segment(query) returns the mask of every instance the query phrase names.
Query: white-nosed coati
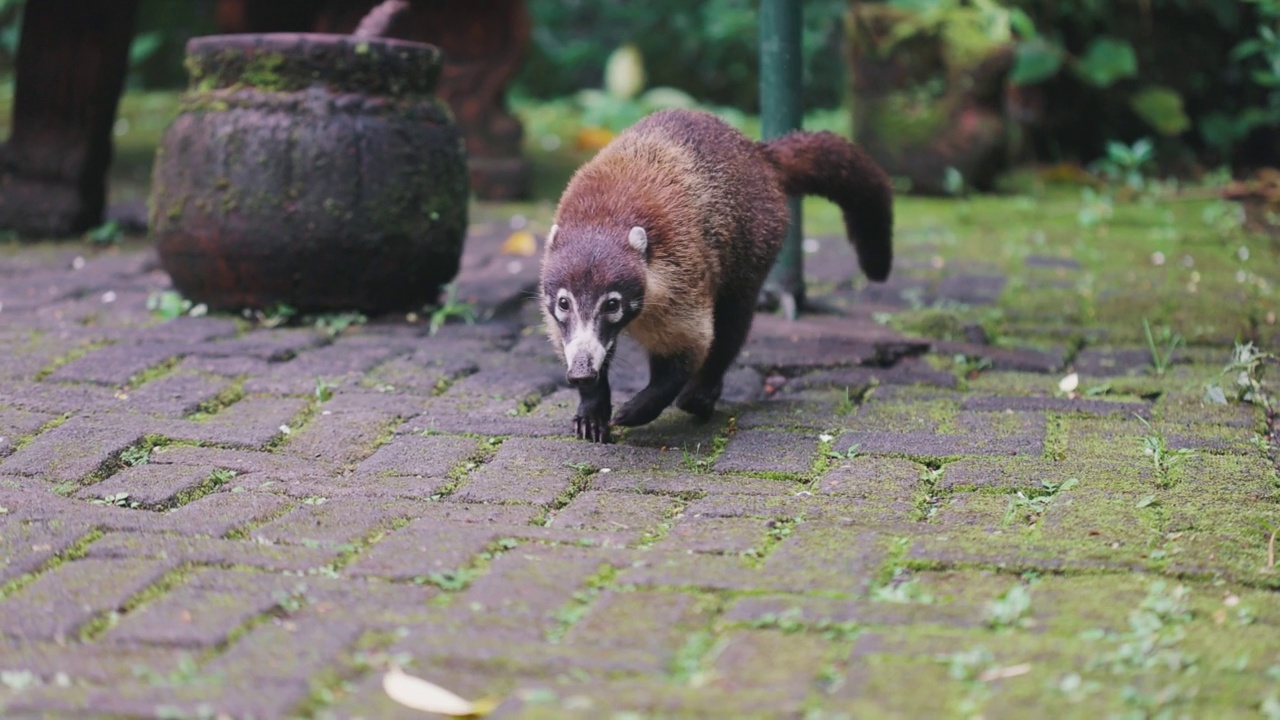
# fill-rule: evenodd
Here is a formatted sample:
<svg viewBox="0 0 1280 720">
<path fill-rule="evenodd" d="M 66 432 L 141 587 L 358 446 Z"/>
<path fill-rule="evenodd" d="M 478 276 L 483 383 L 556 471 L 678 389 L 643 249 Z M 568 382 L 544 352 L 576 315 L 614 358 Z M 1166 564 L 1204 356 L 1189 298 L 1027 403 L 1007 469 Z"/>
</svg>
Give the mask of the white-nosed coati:
<svg viewBox="0 0 1280 720">
<path fill-rule="evenodd" d="M 543 311 L 552 343 L 567 365 L 567 381 L 580 390 L 580 404 L 573 423 L 578 437 L 608 443 L 612 400 L 607 374 L 618 334 L 625 328 L 650 354 L 650 383 L 621 408 L 611 424 L 632 427 L 650 422 L 672 403 L 702 419 L 709 418 L 722 391 L 722 379 L 747 338 L 759 293 L 780 249 L 789 220 L 787 196 L 813 194 L 829 198 L 841 208 L 863 272 L 872 280 L 885 280 L 892 265 L 892 190 L 886 173 L 857 147 L 834 134 L 798 131 L 768 142 L 754 142 L 708 112 L 666 109 L 646 117 L 621 134 L 575 173 L 561 199 L 547 241 L 541 276 Z"/>
</svg>

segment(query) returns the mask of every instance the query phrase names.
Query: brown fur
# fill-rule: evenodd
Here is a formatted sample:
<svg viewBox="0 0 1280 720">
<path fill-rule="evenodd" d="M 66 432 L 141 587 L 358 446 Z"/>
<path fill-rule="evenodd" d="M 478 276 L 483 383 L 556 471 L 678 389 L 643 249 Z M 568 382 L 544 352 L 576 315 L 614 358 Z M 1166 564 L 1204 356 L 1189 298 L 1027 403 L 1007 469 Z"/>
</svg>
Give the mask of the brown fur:
<svg viewBox="0 0 1280 720">
<path fill-rule="evenodd" d="M 711 114 L 696 111 L 671 110 L 654 113 L 632 126 L 574 174 L 555 213 L 559 234 L 547 248 L 543 266 L 544 292 L 555 293 L 554 283 L 568 283 L 600 289 L 633 276 L 643 283 L 643 310 L 625 328 L 652 356 L 677 357 L 714 404 L 721 376 L 744 341 L 758 293 L 780 249 L 788 223 L 787 194 L 820 194 L 840 204 L 864 270 L 873 280 L 883 280 L 891 266 L 892 198 L 887 176 L 857 148 L 830 133 L 794 133 L 769 143 L 755 143 Z M 643 256 L 627 246 L 627 233 L 634 225 L 646 230 L 649 245 Z M 563 340 L 547 302 L 543 302 L 548 331 L 559 353 Z M 697 376 L 704 363 L 717 366 L 706 378 Z"/>
</svg>

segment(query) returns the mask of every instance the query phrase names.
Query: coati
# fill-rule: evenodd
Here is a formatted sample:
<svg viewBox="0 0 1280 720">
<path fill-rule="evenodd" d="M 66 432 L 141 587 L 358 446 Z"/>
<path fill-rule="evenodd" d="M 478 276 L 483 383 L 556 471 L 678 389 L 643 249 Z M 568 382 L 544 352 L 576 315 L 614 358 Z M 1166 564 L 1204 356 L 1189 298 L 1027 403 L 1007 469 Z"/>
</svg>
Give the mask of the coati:
<svg viewBox="0 0 1280 720">
<path fill-rule="evenodd" d="M 577 437 L 597 442 L 610 442 L 610 425 L 637 426 L 651 422 L 671 403 L 701 419 L 709 418 L 722 391 L 722 379 L 748 337 L 759 292 L 780 250 L 789 220 L 787 196 L 813 194 L 828 198 L 840 207 L 862 271 L 874 282 L 886 279 L 892 266 L 892 189 L 886 173 L 859 148 L 832 133 L 797 131 L 768 142 L 754 142 L 710 113 L 674 108 L 652 113 L 622 133 L 573 175 L 560 200 L 547 239 L 541 271 L 542 310 L 551 342 L 567 366 L 567 380 L 581 395 L 573 426 Z M 610 419 L 612 405 L 608 374 L 618 334 L 624 329 L 649 352 L 650 382 Z"/>
</svg>

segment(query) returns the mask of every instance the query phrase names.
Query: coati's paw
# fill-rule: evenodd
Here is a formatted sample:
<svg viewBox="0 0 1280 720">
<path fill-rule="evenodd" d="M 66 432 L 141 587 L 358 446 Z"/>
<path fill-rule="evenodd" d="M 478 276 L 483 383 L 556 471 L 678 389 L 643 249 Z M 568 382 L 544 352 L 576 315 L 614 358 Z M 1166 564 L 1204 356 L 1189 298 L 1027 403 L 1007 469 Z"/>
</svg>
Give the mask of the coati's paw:
<svg viewBox="0 0 1280 720">
<path fill-rule="evenodd" d="M 578 438 L 593 442 L 604 443 L 611 442 L 609 418 L 607 413 L 599 416 L 589 415 L 576 415 L 574 419 L 575 433 Z"/>
<path fill-rule="evenodd" d="M 698 420 L 707 421 L 712 417 L 717 402 L 722 392 L 722 385 L 717 384 L 717 386 L 709 389 L 691 385 L 687 387 L 676 400 L 675 404 L 680 409 L 695 416 Z"/>
</svg>

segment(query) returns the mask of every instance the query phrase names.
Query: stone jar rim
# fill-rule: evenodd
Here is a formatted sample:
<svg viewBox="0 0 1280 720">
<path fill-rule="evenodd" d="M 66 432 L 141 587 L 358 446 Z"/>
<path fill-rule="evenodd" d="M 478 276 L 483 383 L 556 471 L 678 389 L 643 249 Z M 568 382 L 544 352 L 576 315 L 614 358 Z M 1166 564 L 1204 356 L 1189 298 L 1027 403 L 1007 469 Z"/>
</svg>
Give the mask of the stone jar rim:
<svg viewBox="0 0 1280 720">
<path fill-rule="evenodd" d="M 387 38 L 359 38 L 349 35 L 310 33 L 263 33 L 202 36 L 190 39 L 185 47 L 190 92 L 251 88 L 271 92 L 295 92 L 315 86 L 328 87 L 331 91 L 399 96 L 432 95 L 436 90 L 444 53 L 439 47 L 427 43 Z"/>
</svg>

